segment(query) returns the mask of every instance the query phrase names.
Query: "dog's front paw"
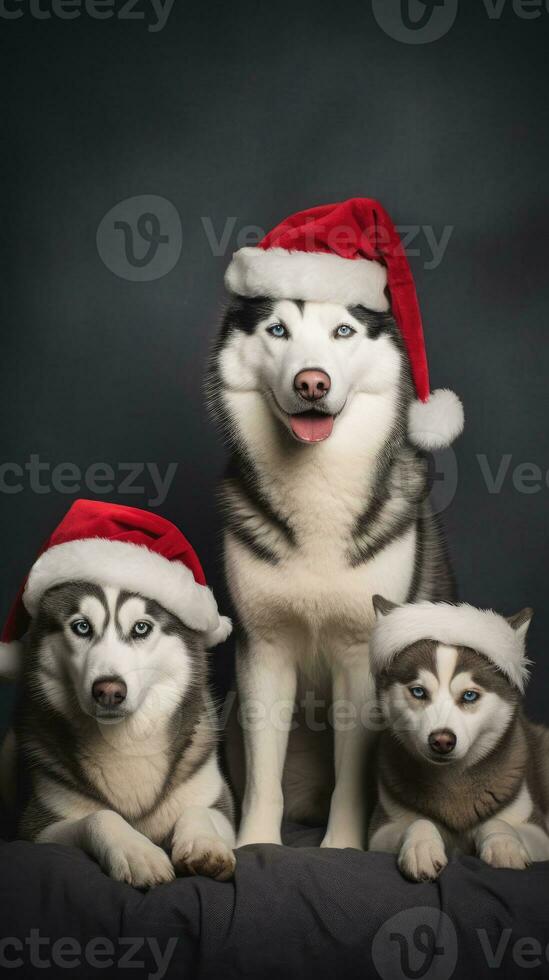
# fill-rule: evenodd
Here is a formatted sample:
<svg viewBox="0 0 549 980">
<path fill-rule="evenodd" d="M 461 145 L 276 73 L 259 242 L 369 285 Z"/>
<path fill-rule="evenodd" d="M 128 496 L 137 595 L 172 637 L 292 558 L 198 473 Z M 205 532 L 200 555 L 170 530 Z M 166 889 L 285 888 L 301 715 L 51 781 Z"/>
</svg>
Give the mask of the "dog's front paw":
<svg viewBox="0 0 549 980">
<path fill-rule="evenodd" d="M 114 880 L 126 882 L 136 888 L 151 888 L 162 883 L 172 881 L 175 876 L 175 872 L 167 853 L 143 836 L 136 834 L 132 837 L 116 845 L 110 846 L 106 851 L 101 862 L 104 870 Z"/>
<path fill-rule="evenodd" d="M 415 841 L 411 838 L 403 843 L 398 858 L 398 866 L 401 872 L 406 878 L 416 882 L 435 880 L 447 863 L 447 858 L 443 842 L 439 835 Z"/>
<path fill-rule="evenodd" d="M 226 881 L 233 877 L 236 864 L 236 860 L 233 850 L 220 838 L 209 836 L 198 836 L 193 839 L 176 845 L 172 853 L 172 861 L 177 874 L 184 875 L 204 875 L 219 881 Z"/>
<path fill-rule="evenodd" d="M 483 861 L 493 867 L 522 870 L 532 864 L 529 854 L 517 834 L 495 833 L 489 835 L 480 847 L 479 856 Z"/>
</svg>

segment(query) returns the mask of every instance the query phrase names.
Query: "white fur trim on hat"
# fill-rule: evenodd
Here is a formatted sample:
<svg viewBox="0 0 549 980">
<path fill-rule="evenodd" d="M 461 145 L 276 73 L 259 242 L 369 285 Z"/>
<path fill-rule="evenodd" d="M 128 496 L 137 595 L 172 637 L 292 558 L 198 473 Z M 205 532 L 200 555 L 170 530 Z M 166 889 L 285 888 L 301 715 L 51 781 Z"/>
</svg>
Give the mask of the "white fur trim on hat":
<svg viewBox="0 0 549 980">
<path fill-rule="evenodd" d="M 374 674 L 389 666 L 393 659 L 407 647 L 421 640 L 432 640 L 447 646 L 466 646 L 484 655 L 523 693 L 528 677 L 528 667 L 530 663 L 526 656 L 525 637 L 527 626 L 514 629 L 504 617 L 491 610 L 482 610 L 467 604 L 432 603 L 425 602 L 394 607 L 388 614 L 378 616 L 370 638 L 370 663 Z"/>
<path fill-rule="evenodd" d="M 464 425 L 464 412 L 462 402 L 454 392 L 448 389 L 439 389 L 431 393 L 427 401 L 423 402 L 418 399 L 412 402 L 409 411 L 408 433 L 411 442 L 419 448 L 428 451 L 446 448 L 462 433 Z"/>
<path fill-rule="evenodd" d="M 205 642 L 206 650 L 210 648 L 224 642 L 232 632 L 232 622 L 230 618 L 223 616 L 219 617 L 219 626 L 213 631 L 208 633 L 205 638 Z"/>
<path fill-rule="evenodd" d="M 68 542 L 52 547 L 39 557 L 30 572 L 23 596 L 24 605 L 31 616 L 35 615 L 41 596 L 49 587 L 69 581 L 87 581 L 103 586 L 111 586 L 140 594 L 157 601 L 191 629 L 215 636 L 224 633 L 222 625 L 226 620 L 220 618 L 216 602 L 210 589 L 196 582 L 190 569 L 181 562 L 168 559 L 142 545 L 101 538 L 90 538 Z"/>
<path fill-rule="evenodd" d="M 375 261 L 361 258 L 347 259 L 334 254 L 317 252 L 290 251 L 280 248 L 245 247 L 235 252 L 225 274 L 225 285 L 231 293 L 248 297 L 269 297 L 275 299 L 298 299 L 306 301 L 324 301 L 338 303 L 346 306 L 363 305 L 376 312 L 385 312 L 389 310 L 389 302 L 386 294 L 387 276 L 385 266 Z"/>
<path fill-rule="evenodd" d="M 24 651 L 22 642 L 17 640 L 10 642 L 0 642 L 0 678 L 4 680 L 15 680 L 19 674 L 21 667 L 22 658 Z"/>
</svg>

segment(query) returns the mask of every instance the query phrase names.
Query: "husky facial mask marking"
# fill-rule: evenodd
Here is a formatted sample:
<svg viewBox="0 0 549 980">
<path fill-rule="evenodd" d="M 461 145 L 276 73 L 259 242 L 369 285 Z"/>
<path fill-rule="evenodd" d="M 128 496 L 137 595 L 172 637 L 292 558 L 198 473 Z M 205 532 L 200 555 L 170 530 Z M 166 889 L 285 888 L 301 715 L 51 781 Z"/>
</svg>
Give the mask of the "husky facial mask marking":
<svg viewBox="0 0 549 980">
<path fill-rule="evenodd" d="M 420 641 L 398 657 L 393 666 L 379 678 L 379 702 L 382 715 L 392 731 L 401 739 L 407 750 L 432 765 L 450 765 L 465 759 L 471 764 L 487 754 L 507 727 L 518 701 L 518 693 L 497 672 L 496 668 L 473 651 L 435 644 L 431 641 Z"/>
<path fill-rule="evenodd" d="M 213 593 L 207 586 L 202 568 L 192 546 L 177 527 L 159 515 L 123 505 L 80 499 L 73 503 L 40 552 L 29 572 L 24 587 L 13 604 L 3 631 L 3 642 L 0 646 L 0 672 L 5 661 L 20 652 L 21 642 L 38 608 L 40 599 L 50 587 L 77 580 L 104 587 L 108 586 L 154 599 L 191 629 L 204 634 L 207 648 L 222 642 L 231 632 L 231 621 L 220 615 Z"/>
<path fill-rule="evenodd" d="M 410 365 L 416 397 L 410 408 L 408 430 L 411 442 L 424 449 L 443 448 L 451 443 L 463 429 L 463 409 L 457 395 L 446 389 L 431 393 L 421 317 L 412 275 L 400 237 L 390 217 L 380 203 L 372 199 L 354 198 L 344 202 L 316 207 L 297 213 L 282 221 L 255 247 L 244 247 L 235 252 L 226 271 L 225 284 L 232 295 L 254 300 L 258 297 L 268 297 L 274 300 L 293 300 L 364 308 L 382 314 L 391 310 Z M 339 337 L 352 336 L 343 332 Z"/>
<path fill-rule="evenodd" d="M 197 646 L 192 631 L 186 629 L 156 602 L 108 587 L 104 589 L 87 583 L 70 583 L 48 589 L 42 600 L 41 618 L 48 621 L 49 636 L 44 648 L 49 678 L 68 678 L 83 712 L 102 721 L 122 719 L 140 710 L 151 715 L 172 709 L 187 688 L 192 674 L 193 649 Z"/>
<path fill-rule="evenodd" d="M 397 384 L 404 364 L 392 318 L 387 314 L 373 314 L 361 307 L 347 308 L 339 304 L 281 300 L 272 302 L 258 301 L 255 305 L 256 316 L 250 323 L 250 300 L 245 304 L 249 312 L 243 327 L 231 330 L 220 355 L 219 367 L 222 383 L 229 392 L 255 391 L 264 393 L 274 414 L 298 441 L 311 444 L 326 440 L 331 436 L 334 426 L 353 398 L 366 394 L 373 395 L 393 389 Z M 228 316 L 229 324 L 239 324 L 238 315 Z"/>
<path fill-rule="evenodd" d="M 428 603 L 399 606 L 380 597 L 373 599 L 378 618 L 373 637 L 372 648 L 378 703 L 386 727 L 379 736 L 377 802 L 370 828 L 370 849 L 398 853 L 398 865 L 405 876 L 416 881 L 436 878 L 447 862 L 448 848 L 476 854 L 494 867 L 525 868 L 531 861 L 549 859 L 549 730 L 531 724 L 520 711 L 527 662 L 523 641 L 533 612 L 528 609 L 509 619 L 471 607 Z M 481 652 L 470 647 L 475 636 Z M 441 633 L 445 641 L 453 637 L 455 645 L 440 641 Z"/>
</svg>

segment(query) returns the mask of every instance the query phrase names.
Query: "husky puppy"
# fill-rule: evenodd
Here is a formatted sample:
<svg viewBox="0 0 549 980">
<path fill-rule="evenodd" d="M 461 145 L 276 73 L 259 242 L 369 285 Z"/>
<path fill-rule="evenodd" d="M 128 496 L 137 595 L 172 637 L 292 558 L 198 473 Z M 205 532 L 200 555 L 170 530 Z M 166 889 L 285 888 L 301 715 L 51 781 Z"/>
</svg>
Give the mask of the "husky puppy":
<svg viewBox="0 0 549 980">
<path fill-rule="evenodd" d="M 371 651 L 380 713 L 386 726 L 377 745 L 377 803 L 370 826 L 369 849 L 397 853 L 399 869 L 412 881 L 435 879 L 446 864 L 449 850 L 475 854 L 493 867 L 523 869 L 534 860 L 549 860 L 549 730 L 527 721 L 521 705 L 528 664 L 524 651 L 524 639 L 533 612 L 529 608 L 508 619 L 467 606 L 424 603 L 399 607 L 378 596 L 373 600 L 380 619 L 372 637 Z"/>
<path fill-rule="evenodd" d="M 221 491 L 225 520 L 225 558 L 227 579 L 241 629 L 237 653 L 237 678 L 242 717 L 258 703 L 262 710 L 261 724 L 243 724 L 247 775 L 238 843 L 279 842 L 283 807 L 289 819 L 318 821 L 330 816 L 323 846 L 362 848 L 365 822 L 359 778 L 367 733 L 363 724 L 335 726 L 335 760 L 316 726 L 296 724 L 294 703 L 302 715 L 306 699 L 320 700 L 327 709 L 342 700 L 359 716 L 373 696 L 367 645 L 374 618 L 370 598 L 384 589 L 397 601 L 454 598 L 454 583 L 441 530 L 427 500 L 429 488 L 427 458 L 410 443 L 407 430 L 408 414 L 414 395 L 408 358 L 393 314 L 339 303 L 234 297 L 227 311 L 209 368 L 209 403 L 229 448 L 230 460 Z"/>
<path fill-rule="evenodd" d="M 96 582 L 66 581 L 44 591 L 33 619 L 23 662 L 22 688 L 14 728 L 20 770 L 28 776 L 27 799 L 19 825 L 21 835 L 33 841 L 76 845 L 92 856 L 111 877 L 143 889 L 173 879 L 176 874 L 204 874 L 223 881 L 231 876 L 235 867 L 232 799 L 218 766 L 215 714 L 207 686 L 204 636 L 188 627 L 156 601 L 111 586 L 101 587 Z"/>
</svg>

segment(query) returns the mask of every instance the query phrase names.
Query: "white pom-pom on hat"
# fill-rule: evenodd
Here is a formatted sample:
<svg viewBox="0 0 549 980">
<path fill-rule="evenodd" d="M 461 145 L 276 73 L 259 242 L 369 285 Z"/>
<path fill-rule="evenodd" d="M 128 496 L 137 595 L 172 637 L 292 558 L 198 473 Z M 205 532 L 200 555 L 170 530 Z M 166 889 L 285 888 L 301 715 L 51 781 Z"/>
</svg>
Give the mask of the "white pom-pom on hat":
<svg viewBox="0 0 549 980">
<path fill-rule="evenodd" d="M 409 408 L 408 433 L 411 442 L 419 448 L 428 451 L 439 450 L 447 447 L 463 432 L 464 422 L 464 412 L 462 403 L 456 393 L 448 389 L 438 389 L 431 393 L 427 401 L 414 400 Z"/>
</svg>

